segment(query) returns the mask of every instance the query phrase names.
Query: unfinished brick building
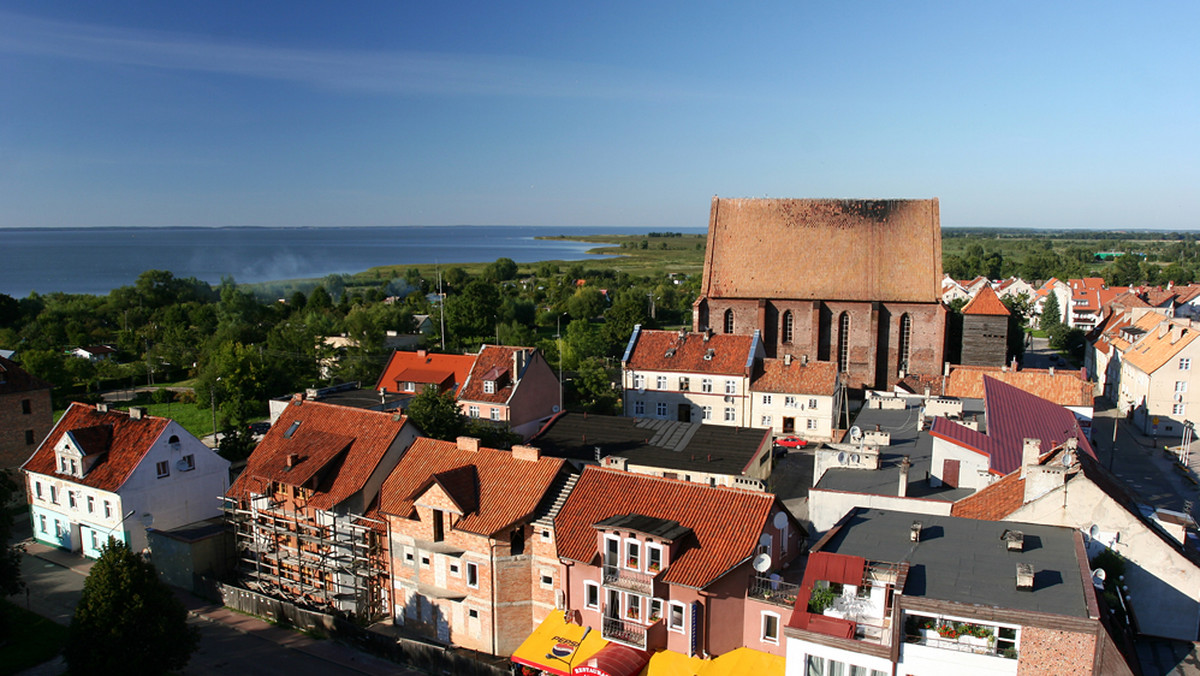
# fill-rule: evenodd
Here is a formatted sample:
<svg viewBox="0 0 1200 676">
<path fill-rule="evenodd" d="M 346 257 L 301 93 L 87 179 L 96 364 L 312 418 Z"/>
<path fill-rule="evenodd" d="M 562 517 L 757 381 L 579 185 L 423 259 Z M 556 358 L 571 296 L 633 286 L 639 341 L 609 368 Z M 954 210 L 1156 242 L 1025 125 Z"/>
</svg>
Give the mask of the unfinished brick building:
<svg viewBox="0 0 1200 676">
<path fill-rule="evenodd" d="M 711 207 L 703 285 L 693 309 L 693 329 L 745 335 L 759 331 L 768 357 L 794 356 L 837 363 L 850 387 L 890 388 L 904 373 L 940 373 L 944 356 L 946 309 L 940 302 L 942 269 L 938 200 L 714 199 Z"/>
</svg>

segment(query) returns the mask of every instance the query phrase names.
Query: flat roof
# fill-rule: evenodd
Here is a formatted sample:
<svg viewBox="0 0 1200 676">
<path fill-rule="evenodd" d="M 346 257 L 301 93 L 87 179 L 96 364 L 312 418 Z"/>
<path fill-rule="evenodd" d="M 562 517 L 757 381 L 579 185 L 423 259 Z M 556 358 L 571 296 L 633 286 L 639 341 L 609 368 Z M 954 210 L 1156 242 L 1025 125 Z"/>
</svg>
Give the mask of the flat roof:
<svg viewBox="0 0 1200 676">
<path fill-rule="evenodd" d="M 545 455 L 592 463 L 600 457 L 615 456 L 626 458 L 630 464 L 678 470 L 741 475 L 763 445 L 770 430 L 764 429 L 740 428 L 665 420 L 572 413 L 564 413 L 548 422 L 527 444 L 536 447 Z"/>
<path fill-rule="evenodd" d="M 880 468 L 876 470 L 863 470 L 843 468 L 829 469 L 822 477 L 814 489 L 897 497 L 902 456 L 908 455 L 911 463 L 906 497 L 955 502 L 976 492 L 971 488 L 931 487 L 928 478 L 932 473 L 932 438 L 927 430 L 917 432 L 917 421 L 922 403 L 919 397 L 906 398 L 907 408 L 902 410 L 876 409 L 863 406 L 853 424 L 863 430 L 872 430 L 877 427 L 891 435 L 891 445 L 880 448 Z M 960 399 L 963 403 L 963 418 L 968 420 L 977 415 L 981 431 L 986 431 L 982 399 Z"/>
<path fill-rule="evenodd" d="M 1080 562 L 1076 554 L 1075 531 L 1070 528 L 1004 521 L 990 521 L 885 510 L 859 508 L 852 513 L 819 550 L 862 557 L 872 561 L 911 564 L 903 593 L 907 596 L 1087 618 L 1088 614 L 1084 585 L 1092 582 L 1082 579 Z M 1030 563 L 1034 571 L 1033 591 L 1019 591 L 1016 587 L 1016 563 Z M 1018 530 L 1024 534 L 1024 552 L 1009 552 L 1001 535 L 1007 530 Z M 910 541 L 912 521 L 922 521 L 922 534 L 919 543 Z"/>
</svg>

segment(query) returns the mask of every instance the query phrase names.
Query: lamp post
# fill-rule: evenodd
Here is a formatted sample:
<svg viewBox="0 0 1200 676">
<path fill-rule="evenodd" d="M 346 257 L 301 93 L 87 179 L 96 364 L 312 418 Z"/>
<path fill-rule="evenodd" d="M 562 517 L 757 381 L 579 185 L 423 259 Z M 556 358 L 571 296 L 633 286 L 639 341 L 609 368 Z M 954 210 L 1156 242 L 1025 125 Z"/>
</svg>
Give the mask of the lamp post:
<svg viewBox="0 0 1200 676">
<path fill-rule="evenodd" d="M 216 383 L 221 381 L 222 377 L 218 377 L 210 388 L 210 399 L 212 415 L 212 423 L 213 431 L 214 447 L 219 446 L 219 440 L 217 434 L 217 425 L 215 409 L 215 395 Z"/>
<path fill-rule="evenodd" d="M 556 318 L 557 326 L 556 336 L 558 349 L 558 370 L 559 392 L 559 412 L 563 411 L 564 402 L 563 391 L 563 372 L 562 368 L 563 362 L 562 345 L 561 318 L 565 313 L 559 313 Z"/>
</svg>

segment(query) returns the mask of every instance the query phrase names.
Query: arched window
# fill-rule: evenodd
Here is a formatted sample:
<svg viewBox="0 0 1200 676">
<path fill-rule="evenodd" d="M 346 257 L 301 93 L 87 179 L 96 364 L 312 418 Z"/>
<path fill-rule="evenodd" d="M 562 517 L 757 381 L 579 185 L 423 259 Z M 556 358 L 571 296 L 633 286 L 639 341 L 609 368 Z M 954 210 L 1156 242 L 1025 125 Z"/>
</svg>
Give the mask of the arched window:
<svg viewBox="0 0 1200 676">
<path fill-rule="evenodd" d="M 734 332 L 734 317 L 731 309 L 727 309 L 724 314 L 724 333 L 731 334 Z"/>
<path fill-rule="evenodd" d="M 911 317 L 906 313 L 900 318 L 899 333 L 898 368 L 900 373 L 907 374 L 909 370 L 909 362 L 911 346 Z"/>
<path fill-rule="evenodd" d="M 790 344 L 793 340 L 793 313 L 789 310 L 784 313 L 781 324 L 781 343 Z"/>
<path fill-rule="evenodd" d="M 843 373 L 847 371 L 848 363 L 848 339 L 850 328 L 850 318 L 848 313 L 843 312 L 839 318 L 839 327 L 837 356 L 838 370 Z"/>
</svg>

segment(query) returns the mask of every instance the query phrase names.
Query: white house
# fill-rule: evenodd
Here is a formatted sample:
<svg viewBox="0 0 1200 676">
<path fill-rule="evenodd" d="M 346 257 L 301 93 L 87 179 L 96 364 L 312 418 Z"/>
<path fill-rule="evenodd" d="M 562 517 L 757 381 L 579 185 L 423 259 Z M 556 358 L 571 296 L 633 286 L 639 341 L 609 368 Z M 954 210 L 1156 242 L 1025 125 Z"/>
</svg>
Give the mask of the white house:
<svg viewBox="0 0 1200 676">
<path fill-rule="evenodd" d="M 34 539 L 95 558 L 111 535 L 138 552 L 147 546 L 146 527 L 164 530 L 220 515 L 220 500 L 229 484 L 229 463 L 171 419 L 146 415 L 143 409 L 131 408 L 129 412 L 110 410 L 106 404 L 90 406 L 74 402 L 22 468 L 26 475 Z"/>
</svg>

